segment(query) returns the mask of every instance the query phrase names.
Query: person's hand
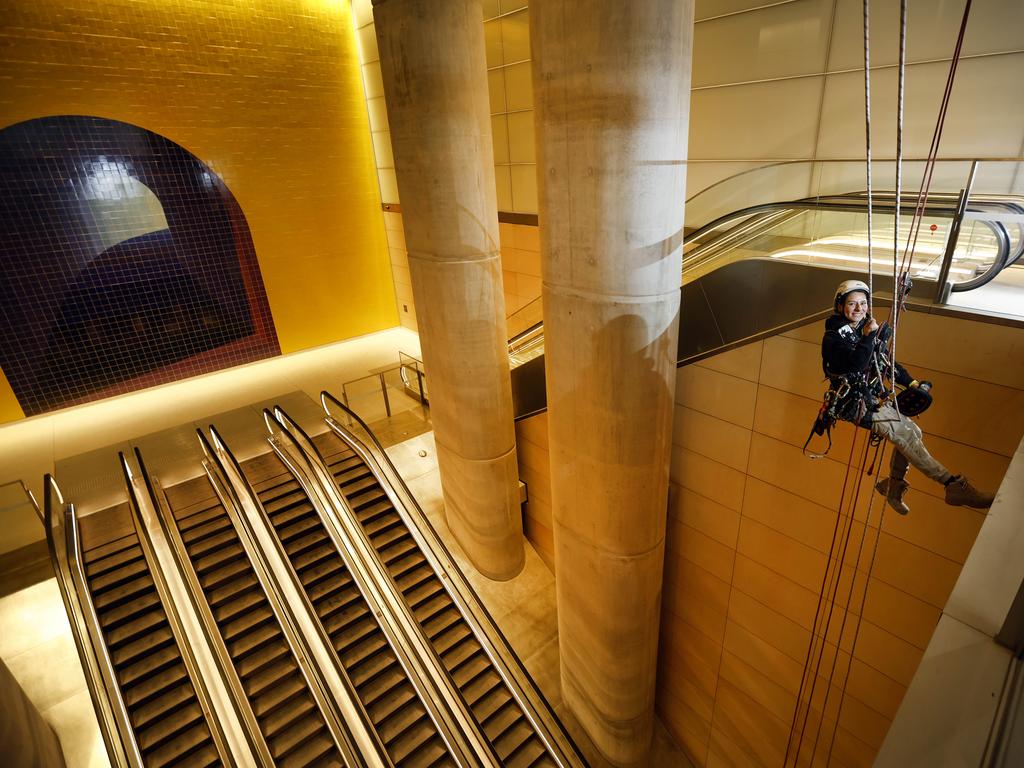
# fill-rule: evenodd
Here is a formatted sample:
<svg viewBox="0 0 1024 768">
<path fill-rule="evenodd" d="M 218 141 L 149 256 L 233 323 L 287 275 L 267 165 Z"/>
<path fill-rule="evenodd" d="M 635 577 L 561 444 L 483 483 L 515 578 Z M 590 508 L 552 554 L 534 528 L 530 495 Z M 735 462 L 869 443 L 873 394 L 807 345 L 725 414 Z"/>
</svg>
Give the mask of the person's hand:
<svg viewBox="0 0 1024 768">
<path fill-rule="evenodd" d="M 862 336 L 867 336 L 878 330 L 879 326 L 877 322 L 874 318 L 869 316 L 866 320 L 861 329 Z"/>
</svg>

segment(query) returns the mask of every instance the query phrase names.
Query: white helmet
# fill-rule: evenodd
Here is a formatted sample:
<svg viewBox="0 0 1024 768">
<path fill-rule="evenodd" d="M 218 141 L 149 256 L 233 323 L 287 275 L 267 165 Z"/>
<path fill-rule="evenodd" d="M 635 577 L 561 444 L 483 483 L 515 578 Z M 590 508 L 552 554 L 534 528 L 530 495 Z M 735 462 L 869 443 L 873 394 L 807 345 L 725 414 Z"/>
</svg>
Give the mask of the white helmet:
<svg viewBox="0 0 1024 768">
<path fill-rule="evenodd" d="M 835 311 L 840 312 L 843 303 L 849 294 L 856 291 L 864 292 L 870 303 L 871 298 L 869 285 L 859 280 L 846 280 L 839 284 L 836 290 L 834 298 L 834 307 Z"/>
</svg>

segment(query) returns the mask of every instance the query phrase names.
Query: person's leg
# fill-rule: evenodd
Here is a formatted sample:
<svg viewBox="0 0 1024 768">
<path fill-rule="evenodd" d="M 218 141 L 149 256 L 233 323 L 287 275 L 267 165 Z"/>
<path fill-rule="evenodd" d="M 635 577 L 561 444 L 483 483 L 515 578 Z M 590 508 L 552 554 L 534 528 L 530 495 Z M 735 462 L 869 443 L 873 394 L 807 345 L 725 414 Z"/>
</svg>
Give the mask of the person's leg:
<svg viewBox="0 0 1024 768">
<path fill-rule="evenodd" d="M 990 507 L 993 501 L 993 495 L 978 490 L 962 475 L 955 476 L 933 457 L 924 446 L 922 432 L 916 423 L 887 404 L 874 415 L 871 431 L 890 441 L 894 449 L 892 470 L 902 468 L 903 476 L 888 483 L 883 488 L 881 483 L 876 487 L 885 494 L 890 505 L 903 515 L 909 510 L 903 501 L 903 496 L 908 486 L 905 480 L 906 467 L 902 462 L 907 462 L 925 475 L 945 486 L 945 503 L 956 506 L 968 506 L 981 509 Z"/>
<path fill-rule="evenodd" d="M 882 436 L 893 444 L 895 451 L 902 455 L 903 459 L 928 477 L 941 484 L 945 485 L 953 475 L 929 453 L 924 445 L 920 428 L 910 418 L 898 413 L 893 406 L 886 404 L 874 415 L 871 428 L 872 432 Z M 897 460 L 894 453 L 894 467 Z"/>
<path fill-rule="evenodd" d="M 898 448 L 894 445 L 891 459 L 889 476 L 881 479 L 876 483 L 876 489 L 885 496 L 888 504 L 900 514 L 909 514 L 909 509 L 904 500 L 904 496 L 909 486 L 906 477 L 909 466 L 908 460 Z"/>
</svg>

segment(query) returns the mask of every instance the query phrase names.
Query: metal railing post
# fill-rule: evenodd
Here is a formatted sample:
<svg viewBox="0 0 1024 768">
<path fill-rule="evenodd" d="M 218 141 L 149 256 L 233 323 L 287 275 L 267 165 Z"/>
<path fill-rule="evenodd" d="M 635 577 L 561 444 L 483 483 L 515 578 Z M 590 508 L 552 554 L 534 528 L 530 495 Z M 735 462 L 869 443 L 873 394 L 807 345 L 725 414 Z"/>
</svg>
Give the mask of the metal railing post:
<svg viewBox="0 0 1024 768">
<path fill-rule="evenodd" d="M 382 372 L 378 374 L 381 386 L 381 389 L 384 401 L 386 416 L 391 417 L 391 412 L 390 403 L 387 391 L 387 387 L 384 373 Z"/>
<path fill-rule="evenodd" d="M 951 224 L 942 263 L 936 282 L 936 290 L 933 299 L 933 304 L 944 304 L 948 299 L 951 289 L 948 280 L 962 224 L 975 179 L 979 161 L 973 160 L 965 187 L 961 190 Z"/>
</svg>

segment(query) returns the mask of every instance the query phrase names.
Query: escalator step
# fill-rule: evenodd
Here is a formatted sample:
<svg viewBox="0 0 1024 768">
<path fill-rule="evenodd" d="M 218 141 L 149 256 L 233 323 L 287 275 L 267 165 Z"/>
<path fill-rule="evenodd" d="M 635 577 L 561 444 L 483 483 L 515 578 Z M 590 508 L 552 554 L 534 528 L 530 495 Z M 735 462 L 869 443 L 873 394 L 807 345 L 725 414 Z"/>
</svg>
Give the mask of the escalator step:
<svg viewBox="0 0 1024 768">
<path fill-rule="evenodd" d="M 361 464 L 339 471 L 332 472 L 336 481 L 346 495 L 356 492 L 362 488 L 369 487 L 363 482 L 367 481 L 371 484 L 377 484 L 377 482 L 370 472 L 369 468 L 365 464 Z"/>
<path fill-rule="evenodd" d="M 337 751 L 335 744 L 326 731 L 322 729 L 296 745 L 286 753 L 276 757 L 275 763 L 283 768 L 304 768 L 308 766 L 317 766 L 317 768 L 342 768 L 344 763 Z"/>
<path fill-rule="evenodd" d="M 432 616 L 421 621 L 421 625 L 427 637 L 432 641 L 445 631 L 451 626 L 456 623 L 462 623 L 462 617 L 452 604 L 444 604 L 441 609 Z"/>
<path fill-rule="evenodd" d="M 298 748 L 309 740 L 325 730 L 324 724 L 317 717 L 302 717 L 289 724 L 276 735 L 270 737 L 269 742 L 271 753 L 275 758 L 280 755 L 289 753 Z M 308 707 L 314 707 L 311 700 Z"/>
<path fill-rule="evenodd" d="M 377 731 L 382 741 L 389 747 L 407 731 L 422 725 L 431 729 L 435 728 L 425 709 L 416 698 L 412 697 L 408 699 L 404 706 L 392 711 L 386 719 L 377 726 Z"/>
<path fill-rule="evenodd" d="M 479 711 L 485 715 L 495 709 L 511 696 L 499 675 L 491 668 L 487 673 L 477 677 L 469 684 L 460 689 L 465 700 L 475 712 Z"/>
<path fill-rule="evenodd" d="M 96 594 L 92 589 L 93 603 L 98 613 L 118 606 L 135 599 L 149 591 L 155 592 L 155 585 L 148 571 L 133 579 L 102 594 Z"/>
<path fill-rule="evenodd" d="M 344 580 L 339 583 L 336 579 L 330 583 L 322 582 L 307 590 L 307 595 L 316 608 L 317 614 L 324 618 L 340 610 L 345 610 L 353 606 L 364 603 L 362 596 L 346 571 Z"/>
<path fill-rule="evenodd" d="M 292 540 L 310 532 L 318 530 L 322 530 L 323 526 L 318 516 L 314 513 L 310 513 L 286 524 L 278 526 L 276 530 L 282 543 L 286 544 Z"/>
<path fill-rule="evenodd" d="M 402 671 L 389 668 L 385 673 L 376 677 L 365 686 L 359 689 L 360 698 L 364 701 L 365 706 L 370 707 L 388 698 L 402 687 L 409 686 L 409 682 Z"/>
<path fill-rule="evenodd" d="M 384 565 L 389 567 L 391 563 L 400 559 L 413 552 L 418 552 L 418 546 L 413 538 L 411 536 L 399 540 L 386 547 L 378 545 L 374 542 L 379 558 Z"/>
<path fill-rule="evenodd" d="M 500 738 L 524 717 L 518 707 L 513 704 L 510 697 L 504 705 L 498 708 L 487 717 L 483 718 L 474 710 L 489 740 L 495 742 Z"/>
<path fill-rule="evenodd" d="M 342 560 L 338 558 L 305 569 L 301 575 L 303 584 L 311 601 L 315 601 L 324 595 L 329 594 L 336 589 L 347 589 L 352 583 L 352 579 Z"/>
<path fill-rule="evenodd" d="M 276 495 L 261 495 L 261 501 L 267 514 L 273 517 L 277 514 L 298 504 L 308 503 L 308 498 L 303 490 L 299 487 L 295 487 Z"/>
<path fill-rule="evenodd" d="M 185 683 L 191 688 L 192 686 L 183 663 L 177 655 L 175 660 L 147 677 L 136 677 L 134 682 L 121 681 L 122 695 L 126 706 L 130 709 L 140 707 L 160 696 L 175 686 Z"/>
<path fill-rule="evenodd" d="M 443 659 L 460 691 L 478 676 L 484 674 L 492 668 L 485 654 L 477 647 L 476 651 L 472 653 L 472 644 L 466 643 L 456 649 L 456 657 Z"/>
<path fill-rule="evenodd" d="M 498 686 L 492 689 L 492 694 L 483 697 L 474 703 L 468 702 L 476 720 L 486 727 L 489 719 L 498 715 L 505 709 L 510 706 L 519 711 L 513 699 L 504 686 Z"/>
<path fill-rule="evenodd" d="M 229 653 L 236 663 L 246 656 L 259 650 L 280 637 L 280 628 L 273 625 L 264 625 L 235 640 L 227 643 Z"/>
<path fill-rule="evenodd" d="M 375 502 L 368 505 L 364 505 L 362 509 L 356 511 L 360 522 L 365 523 L 381 515 L 395 509 L 388 498 L 382 497 Z"/>
<path fill-rule="evenodd" d="M 240 678 L 244 681 L 251 679 L 256 686 L 256 678 L 265 674 L 271 674 L 270 670 L 276 669 L 275 663 L 290 654 L 290 650 L 286 642 L 282 639 L 270 639 L 244 658 L 235 659 L 235 666 Z"/>
<path fill-rule="evenodd" d="M 186 765 L 201 764 L 209 764 L 210 757 L 209 753 L 217 754 L 209 729 L 205 721 L 201 721 L 176 738 L 161 746 L 154 751 L 144 756 L 144 761 L 148 768 L 160 768 L 171 765 L 180 764 Z"/>
<path fill-rule="evenodd" d="M 371 616 L 365 603 L 357 592 L 346 602 L 333 604 L 328 611 L 327 601 L 316 605 L 316 610 L 326 631 L 333 636 L 340 633 L 347 637 L 357 637 L 346 633 L 358 633 L 357 622 L 366 620 Z M 370 617 L 371 628 L 377 625 Z"/>
<path fill-rule="evenodd" d="M 392 696 L 378 701 L 366 708 L 372 722 L 376 724 L 384 723 L 407 706 L 422 706 L 418 699 L 414 690 L 410 684 L 406 683 L 401 689 L 395 691 Z"/>
<path fill-rule="evenodd" d="M 137 535 L 134 532 L 129 534 L 100 545 L 91 548 L 83 553 L 82 561 L 86 568 L 86 572 L 89 572 L 88 565 L 115 555 L 123 550 L 139 546 Z"/>
<path fill-rule="evenodd" d="M 169 627 L 164 627 L 111 654 L 111 660 L 118 672 L 119 677 L 124 685 L 131 685 L 141 677 L 156 674 L 172 662 L 179 659 L 180 655 Z"/>
<path fill-rule="evenodd" d="M 304 494 L 300 500 L 289 506 L 269 514 L 269 517 L 273 524 L 276 530 L 278 530 L 299 520 L 309 517 L 319 520 L 319 515 L 308 498 Z"/>
<path fill-rule="evenodd" d="M 530 738 L 526 739 L 513 753 L 506 756 L 504 760 L 506 766 L 510 768 L 531 768 L 535 766 L 550 766 L 554 768 L 556 764 L 551 758 L 542 742 L 533 734 Z"/>
<path fill-rule="evenodd" d="M 249 590 L 259 587 L 259 582 L 251 571 L 249 573 L 240 575 L 230 582 L 212 589 L 205 586 L 203 591 L 207 597 L 207 601 L 212 610 L 227 605 L 232 600 Z"/>
<path fill-rule="evenodd" d="M 304 680 L 301 675 L 294 674 L 283 679 L 252 701 L 254 714 L 260 719 L 263 731 L 270 738 L 302 714 L 315 708 L 314 702 L 308 694 Z"/>
<path fill-rule="evenodd" d="M 492 741 L 495 749 L 502 761 L 503 765 L 509 765 L 521 751 L 527 748 L 536 739 L 533 729 L 525 718 L 520 717 L 499 737 Z"/>
<path fill-rule="evenodd" d="M 361 664 L 351 667 L 349 676 L 354 686 L 362 690 L 367 685 L 377 678 L 390 672 L 405 675 L 399 664 L 397 658 L 394 654 L 377 654 L 367 659 Z"/>
<path fill-rule="evenodd" d="M 257 697 L 266 692 L 267 688 L 276 684 L 287 676 L 300 674 L 298 666 L 290 654 L 281 653 L 273 658 L 278 663 L 268 663 L 245 677 L 239 675 L 246 693 L 251 698 Z M 281 646 L 285 645 L 282 640 Z"/>
<path fill-rule="evenodd" d="M 157 605 L 134 617 L 109 631 L 105 632 L 106 644 L 110 650 L 115 650 L 160 627 L 167 625 L 167 620 L 161 606 Z"/>
<path fill-rule="evenodd" d="M 176 710 L 173 717 L 165 717 L 158 720 L 148 727 L 136 730 L 137 741 L 140 749 L 143 753 L 149 753 L 172 740 L 198 723 L 205 725 L 202 710 L 197 701 L 194 700 L 189 704 Z"/>
<path fill-rule="evenodd" d="M 143 553 L 140 546 L 135 542 L 105 557 L 96 559 L 85 565 L 86 576 L 90 580 L 99 576 L 143 558 Z"/>
<path fill-rule="evenodd" d="M 206 555 L 192 558 L 193 566 L 200 579 L 205 576 L 230 563 L 241 561 L 247 565 L 248 559 L 245 552 L 237 538 L 231 543 L 220 547 Z"/>
<path fill-rule="evenodd" d="M 122 567 L 93 578 L 89 579 L 90 592 L 96 595 L 120 586 L 144 574 L 148 574 L 148 565 L 144 559 L 137 559 L 126 564 Z"/>
<path fill-rule="evenodd" d="M 403 532 L 408 530 L 400 517 L 395 511 L 388 514 L 382 514 L 375 519 L 369 522 L 363 522 L 363 527 L 366 534 L 371 540 L 388 532 L 395 529 L 401 529 Z"/>
<path fill-rule="evenodd" d="M 132 710 L 131 718 L 133 725 L 137 728 L 144 728 L 152 721 L 166 716 L 187 703 L 195 701 L 195 694 L 190 682 L 186 680 L 169 688 L 158 696 Z"/>
<path fill-rule="evenodd" d="M 405 571 L 401 576 L 396 576 L 393 571 L 391 574 L 397 585 L 401 593 L 404 595 L 422 586 L 429 581 L 438 581 L 438 580 L 433 570 L 426 561 L 421 561 L 418 565 Z"/>
<path fill-rule="evenodd" d="M 215 620 L 220 624 L 230 621 L 239 615 L 255 606 L 266 602 L 266 598 L 260 586 L 254 583 L 230 599 L 223 602 L 212 610 Z"/>
<path fill-rule="evenodd" d="M 434 728 L 420 728 L 406 733 L 394 745 L 391 751 L 392 759 L 397 765 L 409 760 L 409 764 L 427 762 L 434 757 L 429 754 L 429 745 L 438 736 Z M 418 753 L 422 747 L 426 753 L 422 756 Z"/>
<path fill-rule="evenodd" d="M 230 519 L 224 514 L 222 508 L 205 512 L 200 520 L 189 519 L 184 521 L 179 521 L 179 530 L 186 545 L 191 545 L 197 543 L 224 531 L 232 526 Z"/>
<path fill-rule="evenodd" d="M 316 529 L 286 542 L 282 541 L 285 550 L 291 559 L 295 560 L 300 556 L 318 547 L 326 545 L 331 546 L 328 538 L 321 527 L 319 525 Z"/>
<path fill-rule="evenodd" d="M 355 665 L 377 652 L 381 644 L 388 645 L 375 618 L 367 610 L 363 615 L 349 625 L 342 626 L 339 631 L 334 632 L 330 635 L 335 641 L 340 640 L 342 644 L 336 647 L 339 653 L 346 661 L 346 666 Z"/>
<path fill-rule="evenodd" d="M 276 616 L 265 601 L 263 603 L 249 610 L 237 618 L 220 625 L 221 634 L 226 643 L 265 626 L 269 626 L 280 633 L 280 628 L 276 621 Z"/>
<path fill-rule="evenodd" d="M 204 592 L 216 590 L 234 579 L 247 575 L 251 575 L 251 567 L 247 559 L 240 558 L 232 562 L 229 562 L 219 567 L 201 574 L 201 579 L 203 586 Z"/>
<path fill-rule="evenodd" d="M 301 574 L 307 569 L 324 562 L 329 559 L 338 558 L 339 556 L 333 545 L 329 540 L 324 540 L 318 546 L 293 558 L 290 558 L 294 569 Z"/>
<path fill-rule="evenodd" d="M 433 599 L 439 597 L 448 596 L 439 580 L 435 578 L 432 578 L 408 591 L 403 594 L 405 601 L 410 608 L 414 612 L 420 607 Z"/>
<path fill-rule="evenodd" d="M 193 561 L 222 547 L 238 541 L 238 535 L 233 525 L 229 525 L 222 530 L 215 533 L 205 538 L 193 542 L 187 547 L 190 557 Z"/>
<path fill-rule="evenodd" d="M 138 614 L 160 605 L 159 597 L 155 591 L 150 591 L 141 595 L 131 602 L 118 605 L 97 613 L 102 628 L 106 631 L 112 630 L 130 621 Z"/>
<path fill-rule="evenodd" d="M 436 638 L 431 638 L 431 642 L 437 653 L 443 657 L 447 652 L 453 649 L 458 645 L 467 642 L 475 640 L 467 624 L 461 621 L 457 621 L 452 624 L 445 630 L 438 634 Z"/>
</svg>

